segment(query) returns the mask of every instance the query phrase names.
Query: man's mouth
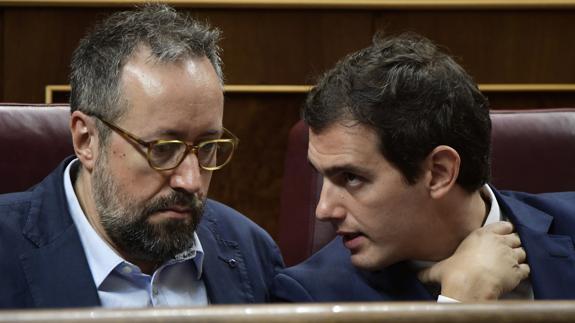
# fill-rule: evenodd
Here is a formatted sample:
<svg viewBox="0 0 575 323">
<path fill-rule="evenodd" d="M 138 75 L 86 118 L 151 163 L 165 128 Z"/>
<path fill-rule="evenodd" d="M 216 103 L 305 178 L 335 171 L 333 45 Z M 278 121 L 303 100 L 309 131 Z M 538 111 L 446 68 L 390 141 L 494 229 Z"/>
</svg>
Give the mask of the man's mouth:
<svg viewBox="0 0 575 323">
<path fill-rule="evenodd" d="M 365 239 L 365 235 L 360 232 L 352 232 L 338 231 L 337 234 L 342 237 L 342 240 L 344 244 L 344 246 L 352 251 L 357 250 L 361 245 Z"/>
<path fill-rule="evenodd" d="M 189 208 L 176 206 L 172 206 L 174 207 L 163 208 L 159 210 L 155 213 L 158 217 L 164 218 L 175 219 L 185 219 L 191 216 L 192 210 Z"/>
<path fill-rule="evenodd" d="M 192 210 L 190 208 L 181 206 L 173 206 L 165 209 L 165 210 L 170 211 L 182 213 L 188 213 Z"/>
</svg>

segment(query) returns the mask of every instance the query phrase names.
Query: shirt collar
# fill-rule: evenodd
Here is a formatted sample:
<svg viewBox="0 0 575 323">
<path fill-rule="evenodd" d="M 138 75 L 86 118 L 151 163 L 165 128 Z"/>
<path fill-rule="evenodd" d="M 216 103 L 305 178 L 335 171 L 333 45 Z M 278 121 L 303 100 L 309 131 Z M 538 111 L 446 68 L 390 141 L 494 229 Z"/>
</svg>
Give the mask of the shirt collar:
<svg viewBox="0 0 575 323">
<path fill-rule="evenodd" d="M 497 200 L 493 191 L 489 185 L 485 184 L 480 190 L 480 193 L 483 198 L 490 202 L 485 205 L 490 204 L 490 209 L 484 224 L 483 226 L 503 220 L 504 220 L 502 216 L 500 208 Z"/>
<path fill-rule="evenodd" d="M 68 208 L 79 234 L 82 245 L 96 286 L 99 287 L 102 283 L 118 265 L 124 262 L 129 263 L 119 255 L 101 238 L 88 221 L 81 207 L 73 187 L 71 177 L 73 172 L 77 172 L 79 165 L 78 159 L 73 159 L 67 166 L 64 172 L 64 187 Z M 204 254 L 202 246 L 196 233 L 194 233 L 194 243 L 191 249 L 183 252 L 167 263 L 169 265 L 185 261 L 192 259 L 196 267 L 197 275 L 197 280 L 202 276 Z"/>
</svg>

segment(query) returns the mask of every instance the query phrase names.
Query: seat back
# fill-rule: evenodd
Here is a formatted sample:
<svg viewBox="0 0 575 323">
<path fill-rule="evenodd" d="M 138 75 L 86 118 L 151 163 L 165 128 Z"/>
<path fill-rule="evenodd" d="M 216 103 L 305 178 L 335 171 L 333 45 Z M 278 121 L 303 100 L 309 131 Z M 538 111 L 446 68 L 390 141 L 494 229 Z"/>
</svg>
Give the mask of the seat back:
<svg viewBox="0 0 575 323">
<path fill-rule="evenodd" d="M 65 105 L 34 105 L 12 104 L 0 104 L 0 193 L 12 192 L 25 190 L 36 184 L 52 171 L 65 157 L 73 154 L 69 124 L 70 114 L 69 107 Z"/>
<path fill-rule="evenodd" d="M 492 127 L 492 184 L 499 189 L 533 192 L 575 191 L 575 109 L 546 109 L 544 110 L 495 110 L 491 111 Z M 278 242 L 287 265 L 292 265 L 301 262 L 327 243 L 334 237 L 334 231 L 330 224 L 315 220 L 315 209 L 321 189 L 321 178 L 312 168 L 307 161 L 308 129 L 301 120 L 290 130 L 287 154 L 284 171 L 280 213 Z"/>
</svg>

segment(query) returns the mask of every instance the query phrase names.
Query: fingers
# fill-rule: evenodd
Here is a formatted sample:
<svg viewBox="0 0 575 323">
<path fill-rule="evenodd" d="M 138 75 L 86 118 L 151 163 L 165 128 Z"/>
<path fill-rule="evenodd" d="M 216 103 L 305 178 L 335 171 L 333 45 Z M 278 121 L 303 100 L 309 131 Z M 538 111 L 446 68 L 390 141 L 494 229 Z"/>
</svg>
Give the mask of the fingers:
<svg viewBox="0 0 575 323">
<path fill-rule="evenodd" d="M 431 278 L 431 268 L 427 268 L 422 270 L 417 273 L 418 277 L 419 280 L 423 283 L 428 283 L 432 281 Z"/>
<path fill-rule="evenodd" d="M 522 263 L 517 266 L 517 272 L 519 273 L 520 277 L 520 281 L 527 279 L 530 273 L 530 269 L 529 265 L 525 263 Z"/>
<path fill-rule="evenodd" d="M 439 282 L 438 276 L 438 272 L 437 263 L 436 265 L 426 268 L 418 272 L 418 278 L 421 282 L 426 283 Z"/>
<path fill-rule="evenodd" d="M 524 249 L 522 248 L 514 248 L 513 251 L 517 260 L 519 264 L 524 263 L 526 259 L 526 253 Z"/>
<path fill-rule="evenodd" d="M 513 232 L 514 228 L 512 223 L 503 221 L 487 224 L 483 229 L 489 232 L 492 232 L 498 234 L 503 243 L 508 246 L 512 248 L 517 248 L 521 246 L 521 241 L 517 233 Z"/>
<path fill-rule="evenodd" d="M 500 236 L 505 245 L 506 245 L 512 248 L 517 248 L 521 246 L 521 241 L 518 234 L 516 233 L 510 233 L 512 234 L 508 234 Z"/>
<path fill-rule="evenodd" d="M 498 222 L 492 223 L 487 225 L 483 227 L 484 230 L 503 235 L 511 234 L 513 232 L 514 228 L 512 223 L 505 221 L 500 221 Z"/>
</svg>

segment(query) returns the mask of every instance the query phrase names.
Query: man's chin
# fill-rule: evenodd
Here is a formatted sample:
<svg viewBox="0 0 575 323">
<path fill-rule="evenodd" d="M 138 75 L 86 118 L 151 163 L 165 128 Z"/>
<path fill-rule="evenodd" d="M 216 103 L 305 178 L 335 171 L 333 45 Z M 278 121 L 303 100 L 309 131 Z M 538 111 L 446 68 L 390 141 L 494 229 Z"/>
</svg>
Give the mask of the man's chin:
<svg viewBox="0 0 575 323">
<path fill-rule="evenodd" d="M 358 253 L 351 255 L 351 262 L 353 266 L 359 269 L 369 271 L 375 271 L 380 270 L 393 264 L 395 262 L 387 257 L 369 255 L 368 253 L 363 253 Z"/>
</svg>

